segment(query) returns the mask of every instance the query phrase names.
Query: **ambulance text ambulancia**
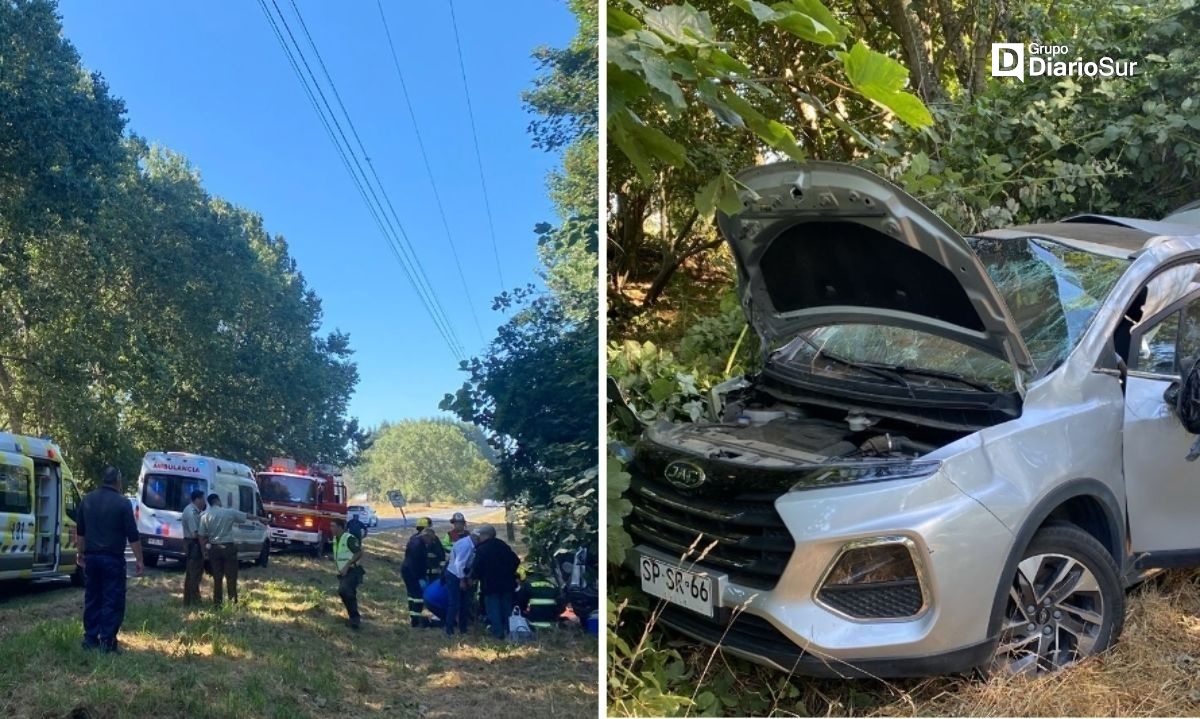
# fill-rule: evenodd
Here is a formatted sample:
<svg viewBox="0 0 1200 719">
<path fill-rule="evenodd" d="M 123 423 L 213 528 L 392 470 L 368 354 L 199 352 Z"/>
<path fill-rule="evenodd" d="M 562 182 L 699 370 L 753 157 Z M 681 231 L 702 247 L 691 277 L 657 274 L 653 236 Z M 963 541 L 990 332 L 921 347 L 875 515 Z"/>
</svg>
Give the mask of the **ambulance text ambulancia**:
<svg viewBox="0 0 1200 719">
<path fill-rule="evenodd" d="M 134 508 L 146 565 L 155 567 L 160 556 L 184 560 L 186 552 L 181 523 L 181 512 L 189 502 L 192 491 L 201 490 L 206 497 L 213 493 L 219 494 L 223 506 L 238 509 L 250 515 L 266 516 L 252 470 L 248 466 L 232 461 L 178 452 L 149 452 L 144 456 L 138 483 L 138 495 Z M 248 520 L 235 526 L 235 540 L 240 561 L 254 561 L 261 566 L 268 562 L 270 545 L 265 526 Z"/>
</svg>

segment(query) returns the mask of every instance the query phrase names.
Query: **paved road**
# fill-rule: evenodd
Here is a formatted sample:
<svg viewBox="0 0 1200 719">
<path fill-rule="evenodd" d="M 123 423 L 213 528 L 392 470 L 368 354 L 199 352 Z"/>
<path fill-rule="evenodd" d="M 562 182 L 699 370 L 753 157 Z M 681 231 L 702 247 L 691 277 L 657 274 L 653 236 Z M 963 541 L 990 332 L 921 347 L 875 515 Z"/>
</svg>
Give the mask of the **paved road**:
<svg viewBox="0 0 1200 719">
<path fill-rule="evenodd" d="M 503 507 L 484 507 L 480 505 L 471 505 L 439 509 L 428 509 L 418 505 L 404 508 L 408 519 L 404 520 L 397 518 L 380 518 L 378 526 L 371 531 L 386 531 L 413 527 L 417 518 L 427 516 L 435 522 L 448 523 L 452 515 L 456 512 L 461 512 L 469 523 L 473 523 L 477 518 L 500 510 L 503 511 Z"/>
</svg>

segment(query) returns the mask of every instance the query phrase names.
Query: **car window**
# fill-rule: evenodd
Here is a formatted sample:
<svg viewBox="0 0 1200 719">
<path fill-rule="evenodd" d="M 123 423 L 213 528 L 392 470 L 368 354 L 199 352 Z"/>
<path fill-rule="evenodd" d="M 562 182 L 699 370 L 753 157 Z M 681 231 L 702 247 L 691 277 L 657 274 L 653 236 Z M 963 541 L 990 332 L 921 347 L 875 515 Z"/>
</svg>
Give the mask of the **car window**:
<svg viewBox="0 0 1200 719">
<path fill-rule="evenodd" d="M 239 509 L 245 513 L 252 514 L 256 513 L 256 509 L 254 499 L 254 493 L 252 488 L 245 486 L 240 486 L 238 489 L 240 504 Z"/>
<path fill-rule="evenodd" d="M 28 469 L 24 466 L 4 464 L 0 466 L 0 512 L 10 512 L 20 514 L 26 514 L 31 512 L 30 477 Z"/>
<path fill-rule="evenodd" d="M 1035 238 L 1016 239 L 968 238 L 970 243 L 984 265 L 1018 327 L 1038 371 L 1043 374 L 1058 366 L 1078 343 L 1117 281 L 1129 266 L 1129 261 L 1083 251 L 1045 239 Z"/>
<path fill-rule="evenodd" d="M 1176 361 L 1176 353 L 1181 312 L 1174 312 L 1144 332 L 1138 354 L 1137 370 L 1144 372 L 1165 375 L 1178 375 L 1179 371 Z"/>
<path fill-rule="evenodd" d="M 1184 369 L 1200 358 L 1200 300 L 1196 300 L 1156 321 L 1153 325 L 1144 328 L 1137 326 L 1135 334 L 1140 333 L 1140 341 L 1135 349 L 1138 362 L 1133 366 L 1138 372 L 1179 378 Z"/>
</svg>

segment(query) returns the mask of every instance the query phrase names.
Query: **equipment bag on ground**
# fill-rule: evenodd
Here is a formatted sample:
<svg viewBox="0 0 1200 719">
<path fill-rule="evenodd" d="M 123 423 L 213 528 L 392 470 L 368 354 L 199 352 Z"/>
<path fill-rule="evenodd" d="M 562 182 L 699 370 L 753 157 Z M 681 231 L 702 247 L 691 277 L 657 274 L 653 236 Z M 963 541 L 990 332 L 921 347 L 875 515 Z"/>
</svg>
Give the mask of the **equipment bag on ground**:
<svg viewBox="0 0 1200 719">
<path fill-rule="evenodd" d="M 515 643 L 524 643 L 532 640 L 533 636 L 533 631 L 528 622 L 521 614 L 519 607 L 514 607 L 512 615 L 509 618 L 509 633 Z"/>
</svg>

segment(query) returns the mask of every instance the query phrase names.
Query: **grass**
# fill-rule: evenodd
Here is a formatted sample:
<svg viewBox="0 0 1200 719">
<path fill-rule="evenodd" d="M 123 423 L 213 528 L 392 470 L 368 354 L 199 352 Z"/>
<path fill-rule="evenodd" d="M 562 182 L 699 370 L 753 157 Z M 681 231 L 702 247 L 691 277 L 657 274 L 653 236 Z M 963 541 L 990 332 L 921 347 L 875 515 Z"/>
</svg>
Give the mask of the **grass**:
<svg viewBox="0 0 1200 719">
<path fill-rule="evenodd" d="M 1126 622 L 1121 639 L 1109 652 L 1048 677 L 1038 679 L 946 677 L 911 680 L 812 680 L 763 669 L 648 628 L 648 652 L 659 652 L 668 647 L 680 651 L 683 666 L 666 674 L 678 677 L 672 690 L 694 700 L 707 690 L 726 700 L 710 715 L 800 716 L 1200 716 L 1200 570 L 1180 570 L 1164 573 L 1129 592 Z M 620 673 L 645 667 L 653 659 L 645 653 L 635 663 L 623 662 L 609 682 L 609 708 L 613 714 L 634 715 L 641 705 Z M 698 710 L 684 708 L 680 714 L 699 715 Z"/>
<path fill-rule="evenodd" d="M 400 569 L 406 533 L 373 531 L 367 539 L 366 578 L 359 595 L 365 625 L 357 633 L 347 627 L 331 561 L 295 555 L 273 555 L 268 568 L 242 567 L 239 578 L 240 607 L 185 610 L 181 603 L 183 572 L 172 563 L 129 582 L 127 612 L 120 639 L 126 652 L 116 657 L 82 651 L 82 591 L 64 586 L 5 586 L 0 593 L 0 716 L 15 719 L 38 717 L 151 717 L 158 719 L 173 717 L 446 717 L 479 713 L 495 719 L 535 716 L 596 716 L 597 708 L 598 644 L 592 636 L 566 629 L 545 633 L 530 645 L 510 646 L 485 637 L 479 630 L 464 640 L 450 640 L 438 629 L 410 629 Z M 212 596 L 207 576 L 203 595 Z"/>
</svg>

